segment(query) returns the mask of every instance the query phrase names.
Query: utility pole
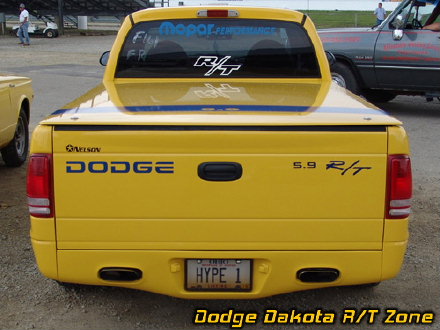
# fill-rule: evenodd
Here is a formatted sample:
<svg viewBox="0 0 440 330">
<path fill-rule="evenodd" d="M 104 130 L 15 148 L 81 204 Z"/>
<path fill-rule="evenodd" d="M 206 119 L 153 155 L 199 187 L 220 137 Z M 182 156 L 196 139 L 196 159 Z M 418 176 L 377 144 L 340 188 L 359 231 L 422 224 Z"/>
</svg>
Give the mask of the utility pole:
<svg viewBox="0 0 440 330">
<path fill-rule="evenodd" d="M 64 0 L 58 0 L 58 30 L 60 35 L 64 35 Z"/>
</svg>

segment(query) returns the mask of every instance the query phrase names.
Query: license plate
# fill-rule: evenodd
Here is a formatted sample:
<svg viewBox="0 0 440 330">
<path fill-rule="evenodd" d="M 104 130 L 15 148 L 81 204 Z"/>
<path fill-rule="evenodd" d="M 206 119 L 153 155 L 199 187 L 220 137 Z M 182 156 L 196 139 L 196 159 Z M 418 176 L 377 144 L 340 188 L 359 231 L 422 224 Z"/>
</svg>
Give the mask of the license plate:
<svg viewBox="0 0 440 330">
<path fill-rule="evenodd" d="M 250 291 L 252 288 L 252 260 L 246 259 L 186 259 L 186 289 L 190 291 Z"/>
</svg>

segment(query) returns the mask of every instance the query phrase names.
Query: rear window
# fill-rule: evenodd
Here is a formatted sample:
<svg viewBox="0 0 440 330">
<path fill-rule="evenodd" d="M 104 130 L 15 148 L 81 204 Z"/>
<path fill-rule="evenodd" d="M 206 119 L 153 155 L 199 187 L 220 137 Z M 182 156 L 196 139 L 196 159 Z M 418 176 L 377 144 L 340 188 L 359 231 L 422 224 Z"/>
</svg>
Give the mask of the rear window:
<svg viewBox="0 0 440 330">
<path fill-rule="evenodd" d="M 116 77 L 123 78 L 155 78 L 159 77 L 180 78 L 195 77 L 230 78 L 315 78 L 320 77 L 320 71 L 314 47 L 305 29 L 299 23 L 273 20 L 229 19 L 181 19 L 177 20 L 143 22 L 136 24 L 127 36 L 120 54 L 116 71 Z"/>
</svg>

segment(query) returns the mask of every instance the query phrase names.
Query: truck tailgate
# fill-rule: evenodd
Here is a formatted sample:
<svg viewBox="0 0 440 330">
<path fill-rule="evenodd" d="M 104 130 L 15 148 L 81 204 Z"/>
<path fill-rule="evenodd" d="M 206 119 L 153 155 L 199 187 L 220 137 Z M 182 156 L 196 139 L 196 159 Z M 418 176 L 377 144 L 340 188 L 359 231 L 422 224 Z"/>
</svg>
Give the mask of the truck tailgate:
<svg viewBox="0 0 440 330">
<path fill-rule="evenodd" d="M 174 250 L 381 250 L 382 244 L 387 157 L 387 126 L 373 126 L 231 127 L 175 126 L 171 127 L 143 126 L 61 126 L 54 126 L 53 136 L 54 182 L 57 244 L 59 249 L 161 249 Z M 229 181 L 214 181 L 200 177 L 198 169 L 201 163 L 220 162 L 220 167 L 213 167 L 215 172 L 227 169 L 229 163 L 236 163 L 242 170 L 241 178 Z"/>
</svg>

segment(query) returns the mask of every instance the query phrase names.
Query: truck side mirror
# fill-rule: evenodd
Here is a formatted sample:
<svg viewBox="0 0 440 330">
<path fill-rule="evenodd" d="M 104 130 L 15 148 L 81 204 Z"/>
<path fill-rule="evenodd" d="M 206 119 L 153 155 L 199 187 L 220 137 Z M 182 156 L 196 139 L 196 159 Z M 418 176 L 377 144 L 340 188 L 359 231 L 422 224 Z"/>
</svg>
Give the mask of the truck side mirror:
<svg viewBox="0 0 440 330">
<path fill-rule="evenodd" d="M 394 29 L 392 34 L 393 38 L 393 39 L 397 41 L 402 39 L 403 35 L 403 28 L 405 24 L 405 20 L 404 20 L 402 15 L 397 15 L 393 21 L 392 24 L 395 29 Z"/>
<path fill-rule="evenodd" d="M 393 34 L 392 32 L 393 39 L 397 41 L 402 39 L 403 35 L 403 30 L 399 29 L 393 30 Z"/>
<path fill-rule="evenodd" d="M 100 63 L 102 66 L 106 66 L 108 62 L 110 53 L 110 51 L 105 51 L 102 55 L 101 54 Z"/>
<path fill-rule="evenodd" d="M 333 53 L 329 52 L 330 51 L 325 51 L 326 56 L 329 63 L 330 68 L 336 63 L 336 59 Z"/>
</svg>

